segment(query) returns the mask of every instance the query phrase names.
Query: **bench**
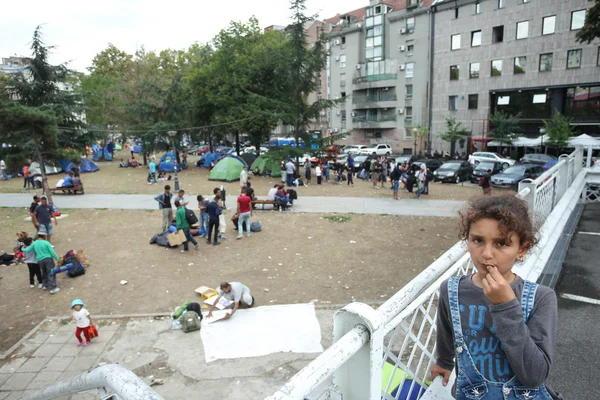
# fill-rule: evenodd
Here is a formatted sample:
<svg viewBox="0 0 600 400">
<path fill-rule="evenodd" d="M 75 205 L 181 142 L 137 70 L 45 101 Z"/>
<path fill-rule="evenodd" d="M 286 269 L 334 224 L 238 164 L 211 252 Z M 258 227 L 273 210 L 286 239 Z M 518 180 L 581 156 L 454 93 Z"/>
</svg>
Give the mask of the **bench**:
<svg viewBox="0 0 600 400">
<path fill-rule="evenodd" d="M 273 205 L 273 209 L 275 210 L 279 210 L 282 205 L 283 204 L 279 203 L 275 200 L 252 200 L 251 204 L 253 209 L 256 209 L 255 205 L 259 204 L 262 205 L 262 210 L 264 210 L 264 208 L 265 204 L 269 205 Z M 289 207 L 288 206 L 284 206 L 284 209 Z"/>
<path fill-rule="evenodd" d="M 48 189 L 53 193 L 51 194 L 65 194 L 69 195 L 74 194 L 84 194 L 84 188 L 83 186 L 80 186 L 76 187 L 60 187 L 52 188 Z"/>
</svg>

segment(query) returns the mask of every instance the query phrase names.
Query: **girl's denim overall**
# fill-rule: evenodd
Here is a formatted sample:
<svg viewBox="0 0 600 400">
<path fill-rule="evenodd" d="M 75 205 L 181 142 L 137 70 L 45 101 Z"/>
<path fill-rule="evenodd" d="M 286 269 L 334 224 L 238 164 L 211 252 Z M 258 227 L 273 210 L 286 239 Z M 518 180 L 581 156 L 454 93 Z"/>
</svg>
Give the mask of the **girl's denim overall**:
<svg viewBox="0 0 600 400">
<path fill-rule="evenodd" d="M 506 382 L 495 382 L 485 379 L 477 369 L 463 337 L 462 330 L 458 297 L 458 290 L 460 277 L 453 277 L 448 282 L 449 299 L 454 335 L 454 344 L 456 352 L 456 359 L 458 370 L 456 392 L 456 399 L 463 400 L 483 399 L 488 400 L 553 400 L 544 385 L 537 387 L 527 387 L 521 384 L 514 376 Z M 526 324 L 533 308 L 537 287 L 536 283 L 525 281 L 522 295 L 521 304 L 525 322 Z"/>
</svg>

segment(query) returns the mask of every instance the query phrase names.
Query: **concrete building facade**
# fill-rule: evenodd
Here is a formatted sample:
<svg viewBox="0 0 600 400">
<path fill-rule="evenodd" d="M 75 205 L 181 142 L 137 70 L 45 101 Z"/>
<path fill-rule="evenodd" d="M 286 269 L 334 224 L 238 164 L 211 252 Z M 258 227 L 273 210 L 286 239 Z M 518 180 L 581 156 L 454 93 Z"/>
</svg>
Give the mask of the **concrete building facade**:
<svg viewBox="0 0 600 400">
<path fill-rule="evenodd" d="M 500 110 L 513 115 L 521 113 L 520 127 L 523 134 L 538 135 L 544 119 L 550 119 L 555 112 L 560 112 L 573 119 L 576 128 L 580 133 L 600 134 L 600 39 L 588 44 L 576 43 L 575 35 L 583 25 L 587 9 L 595 3 L 587 0 L 484 0 L 455 1 L 437 1 L 432 10 L 434 31 L 433 40 L 433 99 L 431 129 L 433 150 L 450 150 L 450 144 L 439 139 L 439 134 L 445 131 L 445 117 L 452 117 L 461 122 L 472 138 L 488 139 L 490 114 Z M 456 151 L 469 151 L 468 140 L 459 142 Z"/>
</svg>

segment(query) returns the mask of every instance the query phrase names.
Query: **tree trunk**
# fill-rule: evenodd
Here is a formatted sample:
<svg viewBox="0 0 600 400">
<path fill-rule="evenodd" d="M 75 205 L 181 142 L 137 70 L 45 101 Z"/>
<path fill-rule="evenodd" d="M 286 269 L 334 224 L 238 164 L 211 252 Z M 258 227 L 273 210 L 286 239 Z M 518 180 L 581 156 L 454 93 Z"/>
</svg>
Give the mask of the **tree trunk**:
<svg viewBox="0 0 600 400">
<path fill-rule="evenodd" d="M 235 132 L 236 138 L 236 152 L 239 157 L 240 154 L 240 144 L 239 131 L 237 128 Z"/>
<path fill-rule="evenodd" d="M 33 132 L 33 136 L 35 147 L 36 154 L 38 162 L 40 166 L 40 172 L 42 176 L 43 193 L 45 194 L 48 200 L 48 204 L 54 205 L 53 203 L 51 191 L 50 192 L 47 177 L 45 169 L 45 163 L 43 158 L 37 133 Z"/>
</svg>

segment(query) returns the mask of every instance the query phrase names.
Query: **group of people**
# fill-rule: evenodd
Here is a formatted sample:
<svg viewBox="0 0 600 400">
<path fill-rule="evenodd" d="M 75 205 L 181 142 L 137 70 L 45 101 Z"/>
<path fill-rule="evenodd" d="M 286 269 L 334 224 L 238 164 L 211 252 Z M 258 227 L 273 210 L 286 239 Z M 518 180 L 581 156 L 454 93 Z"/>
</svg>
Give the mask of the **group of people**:
<svg viewBox="0 0 600 400">
<path fill-rule="evenodd" d="M 35 288 L 35 278 L 38 283 L 38 288 L 45 290 L 49 290 L 50 295 L 57 293 L 61 290 L 57 286 L 56 278 L 52 271 L 55 266 L 55 262 L 60 260 L 49 240 L 49 236 L 45 225 L 40 225 L 35 238 L 29 237 L 28 232 L 21 232 L 17 233 L 17 246 L 15 250 L 15 256 L 19 251 L 28 267 L 30 288 Z"/>
<path fill-rule="evenodd" d="M 328 160 L 316 162 L 314 166 L 318 186 L 325 182 L 330 183 L 330 176 L 333 171 L 333 177 L 332 182 L 336 184 L 341 184 L 346 180 L 348 185 L 354 186 L 353 176 L 355 165 L 354 156 L 350 155 L 345 163 L 337 161 L 333 162 Z M 312 181 L 312 173 L 313 163 L 307 158 L 304 162 L 304 167 L 305 171 L 304 176 L 305 181 L 300 180 L 300 174 L 296 172 L 296 167 L 292 159 L 288 158 L 287 160 L 282 160 L 280 165 L 281 171 L 281 182 L 286 184 L 288 187 L 297 186 L 310 185 Z"/>
<path fill-rule="evenodd" d="M 80 188 L 82 185 L 82 181 L 81 181 L 79 169 L 75 167 L 72 170 L 68 171 L 67 175 L 62 179 L 58 181 L 56 187 L 65 188 Z"/>
</svg>

